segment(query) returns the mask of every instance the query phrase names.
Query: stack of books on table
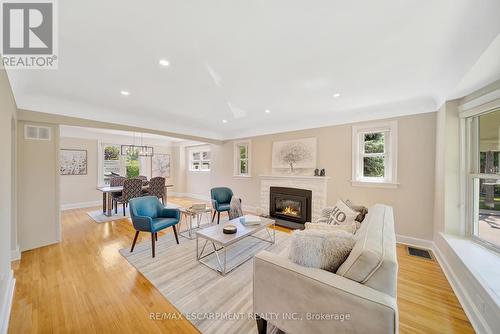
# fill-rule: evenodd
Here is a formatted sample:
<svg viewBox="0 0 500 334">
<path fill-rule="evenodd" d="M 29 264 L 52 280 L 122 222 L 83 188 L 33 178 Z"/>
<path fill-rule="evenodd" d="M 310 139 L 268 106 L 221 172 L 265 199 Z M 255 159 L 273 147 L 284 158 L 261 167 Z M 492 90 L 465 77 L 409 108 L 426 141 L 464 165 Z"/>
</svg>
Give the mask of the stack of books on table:
<svg viewBox="0 0 500 334">
<path fill-rule="evenodd" d="M 251 215 L 246 215 L 242 217 L 240 217 L 240 223 L 245 226 L 251 226 L 260 225 L 262 222 L 261 218 L 257 216 Z"/>
</svg>

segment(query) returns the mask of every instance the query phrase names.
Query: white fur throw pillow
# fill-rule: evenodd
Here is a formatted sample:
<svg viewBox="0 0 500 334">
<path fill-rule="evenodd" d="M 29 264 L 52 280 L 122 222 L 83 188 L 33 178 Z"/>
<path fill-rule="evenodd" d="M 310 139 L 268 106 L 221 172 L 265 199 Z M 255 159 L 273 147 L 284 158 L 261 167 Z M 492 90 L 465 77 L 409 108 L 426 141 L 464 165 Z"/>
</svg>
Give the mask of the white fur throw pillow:
<svg viewBox="0 0 500 334">
<path fill-rule="evenodd" d="M 357 228 L 357 224 L 354 223 L 349 225 L 336 225 L 324 223 L 319 223 L 321 222 L 314 223 L 306 222 L 305 225 L 305 229 L 307 230 L 314 229 L 318 230 L 337 231 L 342 230 L 353 234 L 356 232 Z"/>
<path fill-rule="evenodd" d="M 294 231 L 291 242 L 289 257 L 291 261 L 297 264 L 308 267 L 318 268 L 332 272 L 336 272 L 338 268 L 347 258 L 355 243 L 354 235 L 345 231 L 307 230 Z"/>
</svg>

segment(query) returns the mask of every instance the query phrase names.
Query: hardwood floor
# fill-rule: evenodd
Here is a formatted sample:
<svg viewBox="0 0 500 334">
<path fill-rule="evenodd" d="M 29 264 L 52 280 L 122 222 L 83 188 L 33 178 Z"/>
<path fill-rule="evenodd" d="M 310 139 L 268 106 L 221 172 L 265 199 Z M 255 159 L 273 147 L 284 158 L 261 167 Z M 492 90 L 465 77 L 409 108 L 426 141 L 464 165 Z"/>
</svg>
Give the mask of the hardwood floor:
<svg viewBox="0 0 500 334">
<path fill-rule="evenodd" d="M 63 242 L 22 253 L 22 259 L 13 265 L 17 281 L 9 328 L 9 333 L 63 333 L 70 332 L 103 333 L 198 333 L 197 329 L 186 319 L 162 320 L 150 320 L 150 314 L 156 312 L 165 313 L 178 311 L 147 280 L 118 253 L 119 249 L 131 246 L 134 230 L 127 219 L 107 223 L 97 224 L 87 216 L 88 208 L 63 211 L 62 216 Z M 400 265 L 398 283 L 398 301 L 401 333 L 474 333 L 472 328 L 437 262 L 407 256 L 405 245 L 398 245 L 398 260 Z M 190 206 L 192 199 L 171 197 L 169 201 L 184 206 Z M 150 236 L 145 233 L 140 235 L 138 241 L 149 240 Z M 170 233 L 169 237 L 175 237 L 169 228 L 158 236 Z"/>
</svg>

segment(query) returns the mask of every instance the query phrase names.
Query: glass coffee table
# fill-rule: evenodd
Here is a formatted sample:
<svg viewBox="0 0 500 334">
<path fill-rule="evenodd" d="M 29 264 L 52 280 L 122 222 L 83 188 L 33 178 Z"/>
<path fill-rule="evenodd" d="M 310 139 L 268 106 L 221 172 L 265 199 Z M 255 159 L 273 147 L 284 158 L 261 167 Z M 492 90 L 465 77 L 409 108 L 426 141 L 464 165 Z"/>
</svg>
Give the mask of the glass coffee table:
<svg viewBox="0 0 500 334">
<path fill-rule="evenodd" d="M 223 276 L 230 272 L 252 258 L 254 254 L 244 258 L 230 268 L 227 268 L 227 249 L 240 241 L 250 237 L 272 244 L 275 244 L 275 221 L 269 218 L 259 217 L 260 221 L 260 225 L 244 225 L 240 223 L 240 217 L 214 226 L 212 226 L 196 231 L 196 257 L 199 262 L 218 272 Z M 224 234 L 223 229 L 226 224 L 231 224 L 237 227 L 237 232 L 233 234 Z M 218 264 L 214 266 L 205 260 L 214 253 Z M 258 232 L 266 229 L 268 238 L 262 238 L 255 235 Z M 200 244 L 203 244 L 200 252 Z M 213 250 L 207 249 L 207 246 Z M 250 218 L 249 215 L 244 217 Z"/>
</svg>

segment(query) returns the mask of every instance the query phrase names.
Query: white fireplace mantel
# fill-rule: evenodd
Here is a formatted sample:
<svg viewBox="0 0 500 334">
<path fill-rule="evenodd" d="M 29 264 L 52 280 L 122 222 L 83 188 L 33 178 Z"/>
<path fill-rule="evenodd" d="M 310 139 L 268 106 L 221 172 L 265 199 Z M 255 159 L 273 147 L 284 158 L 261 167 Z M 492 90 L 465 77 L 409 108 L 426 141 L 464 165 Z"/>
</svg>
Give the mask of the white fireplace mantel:
<svg viewBox="0 0 500 334">
<path fill-rule="evenodd" d="M 305 189 L 312 191 L 312 220 L 317 219 L 320 215 L 322 209 L 326 206 L 327 198 L 327 184 L 330 177 L 323 176 L 292 175 L 259 175 L 260 179 L 260 184 L 261 196 L 260 205 L 261 213 L 265 214 L 269 214 L 270 187 L 276 186 L 281 187 L 287 187 Z"/>
</svg>

